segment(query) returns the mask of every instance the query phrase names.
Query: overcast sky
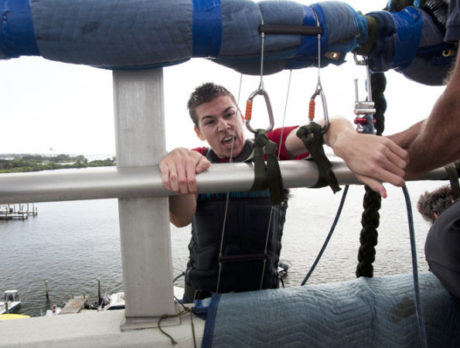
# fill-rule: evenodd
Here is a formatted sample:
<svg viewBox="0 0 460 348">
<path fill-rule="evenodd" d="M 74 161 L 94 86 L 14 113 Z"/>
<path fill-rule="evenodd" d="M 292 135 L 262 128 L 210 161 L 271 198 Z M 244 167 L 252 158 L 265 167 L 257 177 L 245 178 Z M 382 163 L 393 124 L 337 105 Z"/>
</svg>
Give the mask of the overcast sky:
<svg viewBox="0 0 460 348">
<path fill-rule="evenodd" d="M 55 62 L 36 57 L 25 57 L 0 61 L 0 83 L 1 119 L 0 153 L 35 153 L 54 154 L 59 153 L 82 154 L 115 154 L 114 125 L 112 91 L 112 72 L 85 66 Z M 198 146 L 202 144 L 193 131 L 193 126 L 188 116 L 185 105 L 191 91 L 202 82 L 213 81 L 224 85 L 237 95 L 240 78 L 239 73 L 203 59 L 193 59 L 188 62 L 164 69 L 165 111 L 168 150 L 178 146 Z M 436 99 L 442 91 L 443 87 L 427 87 L 408 80 L 397 72 L 389 72 L 386 95 L 388 106 L 386 117 L 386 135 L 402 130 L 428 115 Z M 354 64 L 352 55 L 348 55 L 347 63 L 337 67 L 333 66 L 321 70 L 321 78 L 327 99 L 330 116 L 341 115 L 353 121 L 354 89 L 353 78 L 360 78 L 361 97 L 364 93 L 365 69 Z M 314 68 L 293 71 L 285 125 L 306 123 L 308 101 L 315 89 L 317 72 Z M 265 87 L 271 98 L 277 127 L 282 126 L 289 72 L 285 72 L 265 77 Z M 258 77 L 243 76 L 240 105 L 244 111 L 245 101 L 250 93 L 258 87 Z M 370 1 L 357 0 L 346 2 L 363 13 L 383 8 L 386 2 L 378 0 Z M 254 120 L 259 119 L 255 113 Z M 314 1 L 298 1 L 308 3 Z M 261 115 L 262 120 L 267 116 Z"/>
</svg>

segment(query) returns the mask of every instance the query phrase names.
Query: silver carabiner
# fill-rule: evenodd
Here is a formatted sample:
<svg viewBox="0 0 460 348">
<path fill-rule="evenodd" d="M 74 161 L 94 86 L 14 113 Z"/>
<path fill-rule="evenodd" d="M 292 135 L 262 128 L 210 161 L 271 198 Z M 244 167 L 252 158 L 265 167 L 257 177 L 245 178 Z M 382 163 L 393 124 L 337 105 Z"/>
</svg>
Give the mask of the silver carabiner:
<svg viewBox="0 0 460 348">
<path fill-rule="evenodd" d="M 323 114 L 324 124 L 321 129 L 321 133 L 323 134 L 327 132 L 329 125 L 329 118 L 326 98 L 325 94 L 319 81 L 316 89 L 314 93 L 311 97 L 309 105 L 309 118 L 310 122 L 312 122 L 314 118 L 315 112 L 315 99 L 318 95 L 322 98 L 321 99 L 323 110 Z"/>
<path fill-rule="evenodd" d="M 322 135 L 327 132 L 329 125 L 329 119 L 326 98 L 321 83 L 320 73 L 321 69 L 321 34 L 317 34 L 317 51 L 318 69 L 317 84 L 316 89 L 311 98 L 309 106 L 309 114 L 308 116 L 311 123 L 314 119 L 315 113 L 315 99 L 319 94 L 321 97 L 323 112 L 324 124 L 321 130 Z M 316 18 L 316 22 L 318 27 L 320 27 L 320 23 L 319 21 L 318 14 L 314 11 Z"/>
<path fill-rule="evenodd" d="M 269 127 L 265 128 L 265 132 L 270 132 L 274 127 L 274 118 L 270 100 L 268 95 L 266 91 L 260 86 L 258 89 L 251 93 L 247 101 L 245 114 L 246 126 L 248 130 L 255 134 L 257 132 L 251 127 L 250 122 L 252 117 L 253 99 L 258 95 L 262 95 L 264 98 L 267 110 L 270 123 Z"/>
</svg>

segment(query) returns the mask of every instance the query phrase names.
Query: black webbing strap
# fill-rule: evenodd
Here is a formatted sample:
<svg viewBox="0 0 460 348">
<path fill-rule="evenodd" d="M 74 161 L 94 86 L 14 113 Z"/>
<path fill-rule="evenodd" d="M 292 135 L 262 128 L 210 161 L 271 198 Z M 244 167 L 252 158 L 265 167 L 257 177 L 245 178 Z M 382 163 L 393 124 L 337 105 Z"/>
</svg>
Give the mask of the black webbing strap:
<svg viewBox="0 0 460 348">
<path fill-rule="evenodd" d="M 268 139 L 264 129 L 258 129 L 255 134 L 255 137 L 253 153 L 250 157 L 254 163 L 254 167 L 255 177 L 253 186 L 251 187 L 251 191 L 261 191 L 268 188 L 270 192 L 271 205 L 279 205 L 283 200 L 283 195 L 284 197 L 282 179 L 278 160 L 275 154 L 277 147 L 275 143 Z M 265 163 L 264 156 L 265 154 L 267 157 L 267 163 Z"/>
<path fill-rule="evenodd" d="M 265 260 L 267 259 L 267 255 L 262 253 L 263 254 L 248 254 L 238 255 L 220 256 L 219 258 L 219 262 L 225 263 L 232 262 L 239 262 L 260 261 Z"/>
<path fill-rule="evenodd" d="M 459 163 L 452 163 L 444 167 L 449 178 L 452 192 L 452 196 L 454 201 L 458 200 L 460 197 L 460 187 L 458 173 L 458 168 Z"/>
<path fill-rule="evenodd" d="M 334 193 L 340 190 L 336 177 L 332 170 L 332 165 L 325 154 L 323 147 L 323 136 L 320 125 L 314 122 L 310 122 L 310 123 L 299 128 L 296 134 L 302 141 L 309 152 L 313 160 L 318 166 L 319 175 L 318 182 L 313 187 L 317 188 L 320 187 L 330 186 Z"/>
</svg>

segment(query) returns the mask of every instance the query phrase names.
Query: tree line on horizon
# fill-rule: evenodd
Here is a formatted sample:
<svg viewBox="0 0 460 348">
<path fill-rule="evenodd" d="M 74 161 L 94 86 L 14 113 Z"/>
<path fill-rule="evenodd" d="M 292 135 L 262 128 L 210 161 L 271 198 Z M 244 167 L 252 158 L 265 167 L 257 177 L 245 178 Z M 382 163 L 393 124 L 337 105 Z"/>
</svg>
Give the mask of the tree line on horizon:
<svg viewBox="0 0 460 348">
<path fill-rule="evenodd" d="M 54 156 L 49 156 L 29 154 L 6 154 L 4 155 L 0 155 L 0 173 L 26 172 L 61 169 L 94 167 L 115 166 L 116 164 L 116 159 L 115 157 L 98 160 L 89 161 L 84 155 L 73 156 L 62 154 Z"/>
</svg>

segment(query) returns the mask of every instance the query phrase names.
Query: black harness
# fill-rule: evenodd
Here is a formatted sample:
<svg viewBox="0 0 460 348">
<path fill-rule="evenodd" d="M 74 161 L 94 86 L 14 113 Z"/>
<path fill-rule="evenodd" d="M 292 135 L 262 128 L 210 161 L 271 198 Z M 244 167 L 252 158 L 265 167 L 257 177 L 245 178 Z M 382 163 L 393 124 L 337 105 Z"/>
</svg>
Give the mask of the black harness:
<svg viewBox="0 0 460 348">
<path fill-rule="evenodd" d="M 279 279 L 277 270 L 281 245 L 281 240 L 287 205 L 286 199 L 279 205 L 273 207 L 270 228 L 268 232 L 271 205 L 269 190 L 255 192 L 234 192 L 230 193 L 222 251 L 222 257 L 219 256 L 227 193 L 202 194 L 198 195 L 197 208 L 192 223 L 192 236 L 189 246 L 190 256 L 186 273 L 186 292 L 184 296 L 188 300 L 207 297 L 217 290 L 217 283 L 220 263 L 221 271 L 219 286 L 219 292 L 235 292 L 257 290 L 261 287 L 261 278 L 263 273 L 262 288 L 279 288 Z M 242 152 L 234 161 L 241 162 L 247 159 L 252 152 L 252 142 L 247 141 Z M 212 150 L 208 149 L 206 156 L 213 164 L 220 160 Z M 268 230 L 267 252 L 264 253 Z"/>
</svg>

